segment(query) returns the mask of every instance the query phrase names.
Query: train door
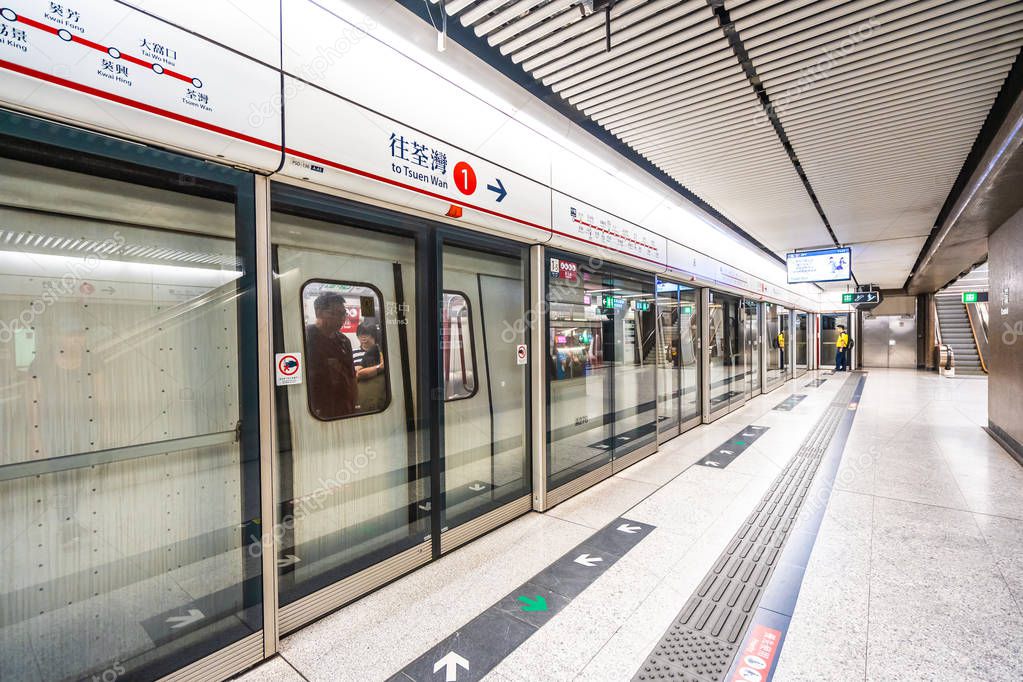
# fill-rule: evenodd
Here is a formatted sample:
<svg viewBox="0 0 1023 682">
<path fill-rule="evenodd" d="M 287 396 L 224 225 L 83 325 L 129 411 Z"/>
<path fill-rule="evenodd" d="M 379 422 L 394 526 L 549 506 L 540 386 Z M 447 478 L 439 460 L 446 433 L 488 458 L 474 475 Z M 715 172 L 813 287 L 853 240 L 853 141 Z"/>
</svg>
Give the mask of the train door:
<svg viewBox="0 0 1023 682">
<path fill-rule="evenodd" d="M 445 240 L 442 249 L 441 355 L 444 392 L 441 485 L 442 502 L 441 551 L 448 551 L 478 534 L 492 515 L 505 513 L 508 518 L 525 512 L 531 507 L 530 428 L 527 398 L 529 394 L 526 339 L 526 291 L 528 258 L 522 248 L 513 245 L 501 252 L 492 242 L 485 250 Z"/>
<path fill-rule="evenodd" d="M 448 241 L 448 232 L 429 223 L 282 185 L 274 185 L 270 233 L 274 283 L 274 342 L 277 364 L 277 533 L 281 630 L 285 633 L 415 568 L 530 508 L 526 370 L 517 347 L 526 340 L 524 257 L 503 243 L 485 250 Z"/>
</svg>

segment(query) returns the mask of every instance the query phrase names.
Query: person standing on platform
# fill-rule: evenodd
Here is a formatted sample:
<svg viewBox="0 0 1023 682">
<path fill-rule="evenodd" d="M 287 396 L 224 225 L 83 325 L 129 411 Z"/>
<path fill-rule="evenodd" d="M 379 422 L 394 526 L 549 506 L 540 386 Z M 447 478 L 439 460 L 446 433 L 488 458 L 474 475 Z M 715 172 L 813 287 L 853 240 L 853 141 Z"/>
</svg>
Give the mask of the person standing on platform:
<svg viewBox="0 0 1023 682">
<path fill-rule="evenodd" d="M 848 351 L 850 343 L 850 338 L 843 325 L 837 325 L 838 336 L 836 342 L 836 364 L 835 371 L 848 371 Z"/>
</svg>

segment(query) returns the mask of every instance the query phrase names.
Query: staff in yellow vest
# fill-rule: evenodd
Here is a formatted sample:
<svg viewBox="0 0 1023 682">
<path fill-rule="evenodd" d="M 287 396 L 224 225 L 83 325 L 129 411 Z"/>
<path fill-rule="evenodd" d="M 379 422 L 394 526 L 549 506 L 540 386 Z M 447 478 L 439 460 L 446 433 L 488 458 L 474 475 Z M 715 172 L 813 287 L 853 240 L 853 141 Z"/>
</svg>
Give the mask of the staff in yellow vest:
<svg viewBox="0 0 1023 682">
<path fill-rule="evenodd" d="M 785 369 L 785 359 L 786 355 L 785 350 L 785 336 L 783 331 L 780 331 L 777 337 L 777 342 L 779 350 L 780 364 L 780 369 L 783 370 Z"/>
<path fill-rule="evenodd" d="M 850 338 L 843 325 L 837 325 L 838 336 L 836 342 L 836 366 L 835 371 L 848 371 L 848 352 L 850 345 Z"/>
</svg>

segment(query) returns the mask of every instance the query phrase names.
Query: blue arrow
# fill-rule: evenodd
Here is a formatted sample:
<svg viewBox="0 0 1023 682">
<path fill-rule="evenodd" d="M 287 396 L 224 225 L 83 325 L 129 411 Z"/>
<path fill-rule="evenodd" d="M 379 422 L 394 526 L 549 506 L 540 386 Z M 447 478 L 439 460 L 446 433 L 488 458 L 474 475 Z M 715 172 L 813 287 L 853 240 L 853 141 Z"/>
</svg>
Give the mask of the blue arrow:
<svg viewBox="0 0 1023 682">
<path fill-rule="evenodd" d="M 487 189 L 496 193 L 497 195 L 496 201 L 501 202 L 507 195 L 507 191 L 504 187 L 502 181 L 496 178 L 497 186 L 492 185 L 488 184 Z"/>
</svg>

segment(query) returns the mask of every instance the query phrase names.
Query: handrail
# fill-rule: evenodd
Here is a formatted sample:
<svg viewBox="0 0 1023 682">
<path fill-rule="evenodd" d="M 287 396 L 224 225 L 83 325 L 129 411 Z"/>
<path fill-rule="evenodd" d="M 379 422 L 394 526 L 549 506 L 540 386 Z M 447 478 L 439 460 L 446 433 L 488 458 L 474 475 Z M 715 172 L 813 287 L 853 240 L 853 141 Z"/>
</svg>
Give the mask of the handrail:
<svg viewBox="0 0 1023 682">
<path fill-rule="evenodd" d="M 979 320 L 975 319 L 974 310 L 974 305 L 970 304 L 964 304 L 966 309 L 970 325 L 970 329 L 974 340 L 982 370 L 987 374 L 988 371 L 984 357 L 985 351 L 989 348 L 986 336 L 981 337 L 983 331 Z"/>
<path fill-rule="evenodd" d="M 208 448 L 213 446 L 229 444 L 237 439 L 237 429 L 227 431 L 217 432 L 89 452 L 68 455 L 45 459 L 26 460 L 0 466 L 0 482 L 33 476 L 37 476 L 113 463 L 194 449 Z"/>
</svg>

